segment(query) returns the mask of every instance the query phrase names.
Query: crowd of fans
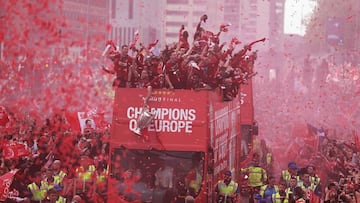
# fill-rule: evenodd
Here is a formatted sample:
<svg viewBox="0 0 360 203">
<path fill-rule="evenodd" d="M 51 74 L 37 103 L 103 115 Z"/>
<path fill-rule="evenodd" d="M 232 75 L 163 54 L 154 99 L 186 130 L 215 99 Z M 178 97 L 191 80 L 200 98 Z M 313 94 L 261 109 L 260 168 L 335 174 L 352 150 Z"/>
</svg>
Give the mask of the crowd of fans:
<svg viewBox="0 0 360 203">
<path fill-rule="evenodd" d="M 1 175 L 16 171 L 12 183 L 8 189 L 8 198 L 3 202 L 40 202 L 53 202 L 52 199 L 60 200 L 60 196 L 70 202 L 101 202 L 106 201 L 106 183 L 108 172 L 108 163 L 109 147 L 106 141 L 109 135 L 108 129 L 94 130 L 91 125 L 90 119 L 86 121 L 87 125 L 80 134 L 71 132 L 68 121 L 61 111 L 41 124 L 29 117 L 25 117 L 20 120 L 8 110 L 2 108 L 2 117 L 7 112 L 9 119 L 5 126 L 1 127 Z M 269 195 L 268 188 L 274 188 L 273 194 L 278 194 L 278 199 L 293 201 L 303 199 L 304 201 L 317 202 L 322 199 L 326 202 L 357 202 L 359 198 L 359 182 L 360 178 L 358 165 L 360 161 L 359 156 L 359 144 L 356 139 L 352 142 L 340 142 L 329 138 L 325 132 L 317 152 L 307 159 L 309 164 L 301 167 L 293 162 L 289 163 L 287 168 L 281 172 L 279 182 L 276 181 L 276 174 L 268 173 L 267 168 L 257 161 L 261 158 L 255 153 L 249 167 L 244 170 L 250 178 L 255 178 L 248 171 L 258 167 L 264 167 L 264 174 L 260 177 L 261 185 L 253 185 L 253 201 L 265 201 L 271 197 L 273 202 L 275 196 Z M 7 153 L 8 143 L 25 145 L 28 152 L 17 157 L 13 154 Z M 38 191 L 32 187 L 39 187 Z"/>
<path fill-rule="evenodd" d="M 321 153 L 326 161 L 326 165 L 324 164 L 318 167 L 325 172 L 326 172 L 328 180 L 329 180 L 325 186 L 325 193 L 324 195 L 325 201 L 332 202 L 360 202 L 360 187 L 359 160 L 360 162 L 359 156 L 360 148 L 359 144 L 354 141 L 358 139 L 347 141 L 337 141 L 334 139 L 325 139 L 322 145 L 322 149 Z"/>
<path fill-rule="evenodd" d="M 1 200 L 4 202 L 66 202 L 99 202 L 104 202 L 106 199 L 106 190 L 108 165 L 109 145 L 107 141 L 109 136 L 109 129 L 94 129 L 91 124 L 90 120 L 87 120 L 87 125 L 81 133 L 71 131 L 71 125 L 62 111 L 45 120 L 45 123 L 40 123 L 35 119 L 28 116 L 20 118 L 15 115 L 8 109 L 2 108 L 1 119 L 8 117 L 7 122 L 0 126 L 1 148 L 0 176 L 11 173 L 14 174 L 12 183 L 5 188 L 1 188 L 2 197 L 8 197 Z"/>
<path fill-rule="evenodd" d="M 360 143 L 355 133 L 353 140 L 340 141 L 329 135 L 329 131 L 322 129 L 318 130 L 318 146 L 307 150 L 306 156 L 302 157 L 303 149 L 297 149 L 302 160 L 297 160 L 300 162 L 289 162 L 286 169 L 281 170 L 280 174 L 271 170 L 270 165 L 276 162 L 262 160 L 258 150 L 252 153 L 252 159 L 246 162 L 247 166 L 241 169 L 244 178 L 239 183 L 239 192 L 242 199 L 250 199 L 250 202 L 304 202 L 317 203 L 321 202 L 330 203 L 340 202 L 355 203 L 360 201 L 360 187 L 359 161 Z"/>
</svg>

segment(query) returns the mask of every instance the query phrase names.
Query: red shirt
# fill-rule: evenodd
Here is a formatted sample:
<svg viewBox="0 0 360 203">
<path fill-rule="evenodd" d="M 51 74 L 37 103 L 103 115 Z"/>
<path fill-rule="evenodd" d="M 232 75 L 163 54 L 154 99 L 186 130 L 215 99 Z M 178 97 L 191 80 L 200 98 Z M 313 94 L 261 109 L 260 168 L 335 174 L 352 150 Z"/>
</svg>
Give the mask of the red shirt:
<svg viewBox="0 0 360 203">
<path fill-rule="evenodd" d="M 186 85 L 186 78 L 185 80 L 186 72 L 185 67 L 183 67 L 181 66 L 182 62 L 183 59 L 179 59 L 175 61 L 171 61 L 171 60 L 166 63 L 165 70 L 166 74 L 168 74 L 170 81 L 176 90 L 177 89 L 184 89 Z"/>
<path fill-rule="evenodd" d="M 127 79 L 129 68 L 132 64 L 133 60 L 130 56 L 126 55 L 124 56 L 120 54 L 116 54 L 112 60 L 114 64 L 114 69 L 116 73 L 117 78 L 125 80 L 127 80 Z"/>
<path fill-rule="evenodd" d="M 145 83 L 145 87 L 151 86 L 152 88 L 157 89 L 165 88 L 166 87 L 165 83 L 165 79 L 164 78 L 160 78 L 164 76 L 159 76 L 159 75 L 155 77 L 153 77 L 155 78 L 146 84 Z"/>
</svg>

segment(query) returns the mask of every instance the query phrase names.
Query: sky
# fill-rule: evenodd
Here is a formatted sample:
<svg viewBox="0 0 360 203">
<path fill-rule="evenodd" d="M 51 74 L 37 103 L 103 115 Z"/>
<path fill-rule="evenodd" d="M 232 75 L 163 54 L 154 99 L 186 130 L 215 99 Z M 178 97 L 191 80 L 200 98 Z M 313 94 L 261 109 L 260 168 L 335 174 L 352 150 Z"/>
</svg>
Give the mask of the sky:
<svg viewBox="0 0 360 203">
<path fill-rule="evenodd" d="M 303 36 L 305 33 L 306 25 L 304 24 L 304 20 L 310 17 L 312 13 L 315 3 L 311 0 L 286 0 L 285 7 L 284 29 L 284 33 L 287 34 L 297 34 Z"/>
</svg>

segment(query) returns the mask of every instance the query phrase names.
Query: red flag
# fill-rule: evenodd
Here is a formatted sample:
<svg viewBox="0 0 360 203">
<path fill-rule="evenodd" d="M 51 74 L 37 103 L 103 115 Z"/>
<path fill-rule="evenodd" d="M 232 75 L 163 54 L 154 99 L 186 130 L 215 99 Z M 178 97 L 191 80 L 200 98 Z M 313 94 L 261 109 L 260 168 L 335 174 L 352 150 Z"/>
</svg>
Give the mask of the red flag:
<svg viewBox="0 0 360 203">
<path fill-rule="evenodd" d="M 66 112 L 66 119 L 68 124 L 72 131 L 78 133 L 76 132 L 81 132 L 80 123 L 78 119 L 78 117 L 77 112 Z"/>
<path fill-rule="evenodd" d="M 317 150 L 318 142 L 318 137 L 317 132 L 318 134 L 319 129 L 308 123 L 307 124 L 308 130 L 308 134 L 305 141 L 310 146 L 312 146 L 315 151 Z"/>
<path fill-rule="evenodd" d="M 91 125 L 93 129 L 102 129 L 106 127 L 108 123 L 106 121 L 104 117 L 104 113 L 102 112 L 98 113 L 96 109 L 95 109 L 88 111 L 70 112 L 66 112 L 66 119 L 68 124 L 72 131 L 77 133 L 79 132 L 83 133 L 84 129 L 85 127 L 86 129 L 85 121 L 89 119 L 91 121 Z"/>
<path fill-rule="evenodd" d="M 13 179 L 14 176 L 18 170 L 19 169 L 15 169 L 7 173 L 2 176 L 0 176 L 0 201 L 5 201 L 8 196 L 9 191 L 9 187 L 11 186 Z"/>
<path fill-rule="evenodd" d="M 5 141 L 4 142 L 2 146 L 3 150 L 3 157 L 6 159 L 10 159 L 24 157 L 31 155 L 31 151 L 30 150 L 25 144 L 17 142 L 13 142 Z"/>
</svg>

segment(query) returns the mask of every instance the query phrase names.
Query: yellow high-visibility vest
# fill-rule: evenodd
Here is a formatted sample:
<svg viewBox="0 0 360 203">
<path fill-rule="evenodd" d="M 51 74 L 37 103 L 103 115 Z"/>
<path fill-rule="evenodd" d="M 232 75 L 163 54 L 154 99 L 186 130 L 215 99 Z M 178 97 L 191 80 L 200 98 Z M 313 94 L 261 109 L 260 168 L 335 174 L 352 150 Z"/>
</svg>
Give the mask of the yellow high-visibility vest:
<svg viewBox="0 0 360 203">
<path fill-rule="evenodd" d="M 320 177 L 319 176 L 315 174 L 314 176 L 310 176 L 310 182 L 315 185 L 319 185 L 320 183 Z"/>
<path fill-rule="evenodd" d="M 287 183 L 291 178 L 291 176 L 288 170 L 282 170 L 281 175 L 282 179 L 286 181 Z"/>
<path fill-rule="evenodd" d="M 107 176 L 107 175 L 106 171 L 103 172 L 99 174 L 96 174 L 96 182 L 99 183 L 104 182 L 106 180 Z"/>
<path fill-rule="evenodd" d="M 76 173 L 77 173 L 79 178 L 83 181 L 88 181 L 90 180 L 92 175 L 95 171 L 96 169 L 94 165 L 90 165 L 88 169 L 89 170 L 84 171 L 83 167 L 81 167 L 77 169 L 76 168 Z"/>
<path fill-rule="evenodd" d="M 249 178 L 248 179 L 248 185 L 251 187 L 255 187 L 262 186 L 265 179 L 266 181 L 267 177 L 266 170 L 259 166 L 250 166 L 250 167 L 243 169 L 242 168 L 242 172 L 244 172 L 248 173 Z"/>
<path fill-rule="evenodd" d="M 238 188 L 238 184 L 236 182 L 232 181 L 227 185 L 225 184 L 223 180 L 219 181 L 218 182 L 218 187 L 220 195 L 227 196 L 231 196 L 235 194 Z"/>
<path fill-rule="evenodd" d="M 289 194 L 285 193 L 286 195 L 283 202 L 281 200 L 281 194 L 280 196 L 279 192 L 278 192 L 272 195 L 272 203 L 288 203 L 288 195 Z"/>
<path fill-rule="evenodd" d="M 66 203 L 66 198 L 65 198 L 61 196 L 59 196 L 58 201 L 57 199 L 56 203 Z"/>
<path fill-rule="evenodd" d="M 54 175 L 54 183 L 59 185 L 62 184 L 64 178 L 67 174 L 65 172 L 61 171 L 58 173 L 60 174 Z"/>
<path fill-rule="evenodd" d="M 189 187 L 194 189 L 196 191 L 194 192 L 199 192 L 201 185 L 202 181 L 202 177 L 201 173 L 197 170 L 195 170 L 195 180 L 190 180 L 189 185 Z"/>
<path fill-rule="evenodd" d="M 312 183 L 307 187 L 305 187 L 303 182 L 301 182 L 297 185 L 302 188 L 304 192 L 309 191 L 307 190 L 314 191 L 315 191 L 315 190 L 317 186 L 318 185 L 316 185 Z"/>
<path fill-rule="evenodd" d="M 263 185 L 260 189 L 260 194 L 263 198 L 264 196 L 266 188 L 267 190 L 268 185 Z M 278 193 L 279 190 L 277 185 L 274 185 L 275 192 Z"/>
<path fill-rule="evenodd" d="M 53 187 L 57 184 L 53 183 L 48 183 L 47 178 L 46 179 L 41 181 L 41 187 L 40 185 L 41 188 L 46 190 L 47 191 L 53 188 L 55 188 Z"/>
<path fill-rule="evenodd" d="M 33 195 L 32 200 L 36 201 L 40 201 L 45 199 L 46 194 L 47 190 L 48 189 L 40 187 L 34 182 L 32 183 L 27 186 L 30 191 L 31 191 L 32 195 Z"/>
</svg>

